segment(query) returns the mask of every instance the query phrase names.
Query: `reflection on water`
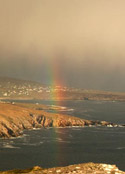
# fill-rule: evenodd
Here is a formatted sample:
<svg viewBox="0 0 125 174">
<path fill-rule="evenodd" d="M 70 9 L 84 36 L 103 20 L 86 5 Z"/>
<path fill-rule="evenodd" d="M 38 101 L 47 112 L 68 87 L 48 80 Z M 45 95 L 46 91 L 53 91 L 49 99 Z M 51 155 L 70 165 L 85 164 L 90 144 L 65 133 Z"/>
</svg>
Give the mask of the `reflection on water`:
<svg viewBox="0 0 125 174">
<path fill-rule="evenodd" d="M 120 169 L 125 170 L 124 162 L 125 160 L 125 127 L 115 127 L 117 128 L 109 127 L 88 127 L 82 128 L 78 127 L 76 128 L 58 128 L 40 129 L 36 129 L 28 131 L 25 131 L 23 137 L 15 138 L 8 140 L 0 139 L 0 170 L 3 170 L 17 168 L 26 168 L 31 167 L 37 165 L 44 167 L 64 166 L 66 165 L 87 162 L 98 162 L 103 163 L 116 164 Z M 87 118 L 89 114 L 90 119 L 94 119 L 111 121 L 117 123 L 124 123 L 124 113 L 125 115 L 124 103 L 120 103 L 116 102 L 115 103 L 107 102 L 97 103 L 99 102 L 93 102 L 85 101 L 87 102 L 74 101 L 69 101 L 61 103 L 62 106 L 66 106 L 68 108 L 73 108 L 72 112 L 67 111 L 67 113 L 75 115 L 81 117 L 81 118 L 85 117 Z"/>
<path fill-rule="evenodd" d="M 93 127 L 88 127 L 84 128 L 59 128 L 53 129 L 55 128 L 28 131 L 24 131 L 27 136 L 11 140 L 0 140 L 0 169 L 2 170 L 16 168 L 25 168 L 30 167 L 35 165 L 39 165 L 44 167 L 63 166 L 70 164 L 80 163 L 87 162 L 99 162 L 104 163 L 117 164 L 121 170 L 125 170 L 124 163 L 125 159 L 124 155 L 125 151 L 125 142 L 124 138 L 125 134 L 125 128 L 117 128 L 97 127 L 99 128 Z"/>
</svg>

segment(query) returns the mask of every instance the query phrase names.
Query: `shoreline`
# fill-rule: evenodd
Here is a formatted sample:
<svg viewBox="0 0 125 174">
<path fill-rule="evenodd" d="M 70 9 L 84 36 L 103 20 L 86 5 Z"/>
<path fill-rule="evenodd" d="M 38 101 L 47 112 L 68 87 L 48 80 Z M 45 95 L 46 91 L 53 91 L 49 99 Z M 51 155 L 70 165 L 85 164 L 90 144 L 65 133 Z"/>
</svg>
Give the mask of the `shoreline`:
<svg viewBox="0 0 125 174">
<path fill-rule="evenodd" d="M 0 103 L 0 137 L 3 138 L 17 137 L 23 134 L 23 130 L 28 130 L 36 128 L 42 128 L 57 127 L 55 128 L 62 127 L 75 127 L 80 126 L 78 127 L 93 126 L 97 126 L 116 127 L 125 126 L 125 125 L 120 125 L 105 121 L 93 120 L 89 120 L 83 119 L 76 117 L 73 116 L 56 113 L 53 113 L 45 111 L 45 109 L 55 109 L 50 106 L 48 106 L 39 104 L 39 105 L 28 103 Z M 58 112 L 58 108 L 54 108 L 56 109 L 55 110 L 57 109 Z"/>
<path fill-rule="evenodd" d="M 82 99 L 76 99 L 78 98 L 74 99 L 66 99 L 66 98 L 54 100 L 41 98 L 0 98 L 0 101 L 31 101 L 29 100 L 34 101 L 32 100 L 37 101 L 37 100 L 40 101 L 38 100 L 45 101 L 56 101 L 54 102 L 63 101 L 98 101 L 113 102 L 125 102 L 125 99 L 115 99 L 117 100 L 111 99 L 86 99 L 88 100 Z"/>
</svg>

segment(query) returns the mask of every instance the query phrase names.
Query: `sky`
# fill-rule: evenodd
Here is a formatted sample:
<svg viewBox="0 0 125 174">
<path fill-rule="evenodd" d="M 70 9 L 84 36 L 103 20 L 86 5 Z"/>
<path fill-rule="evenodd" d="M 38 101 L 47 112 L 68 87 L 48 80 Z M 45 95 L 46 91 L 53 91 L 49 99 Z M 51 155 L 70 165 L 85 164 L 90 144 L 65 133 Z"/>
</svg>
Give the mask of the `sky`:
<svg viewBox="0 0 125 174">
<path fill-rule="evenodd" d="M 42 82 L 44 84 L 50 84 L 54 83 L 58 85 L 90 89 L 114 91 L 118 91 L 125 92 L 125 16 L 125 0 L 0 0 L 0 76 L 6 76 Z"/>
</svg>

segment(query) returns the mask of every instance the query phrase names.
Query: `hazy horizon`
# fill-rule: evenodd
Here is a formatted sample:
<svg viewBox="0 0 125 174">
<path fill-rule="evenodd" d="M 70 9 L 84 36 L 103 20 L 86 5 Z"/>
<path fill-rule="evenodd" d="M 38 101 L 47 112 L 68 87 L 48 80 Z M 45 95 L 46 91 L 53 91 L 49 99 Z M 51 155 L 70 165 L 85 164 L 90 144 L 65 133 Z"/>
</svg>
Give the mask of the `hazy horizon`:
<svg viewBox="0 0 125 174">
<path fill-rule="evenodd" d="M 5 76 L 18 78 L 35 81 L 38 81 L 45 84 L 55 84 L 90 89 L 116 91 L 125 92 L 125 82 L 124 78 L 125 74 L 125 31 L 125 9 L 124 11 L 125 4 L 125 0 L 55 0 L 4 0 L 0 0 L 0 76 Z"/>
</svg>

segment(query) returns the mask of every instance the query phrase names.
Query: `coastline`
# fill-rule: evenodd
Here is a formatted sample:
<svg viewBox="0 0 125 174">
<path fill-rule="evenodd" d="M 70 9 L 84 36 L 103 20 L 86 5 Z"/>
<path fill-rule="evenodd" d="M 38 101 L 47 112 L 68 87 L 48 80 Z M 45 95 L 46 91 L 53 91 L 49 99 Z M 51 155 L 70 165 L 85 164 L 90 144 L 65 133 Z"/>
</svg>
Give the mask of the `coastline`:
<svg viewBox="0 0 125 174">
<path fill-rule="evenodd" d="M 77 117 L 66 115 L 63 114 L 46 112 L 45 110 L 48 109 L 53 109 L 58 111 L 58 107 L 53 108 L 48 106 L 39 104 L 19 103 L 8 103 L 4 102 L 6 103 L 0 103 L 0 137 L 3 138 L 17 137 L 23 134 L 23 130 L 28 129 L 26 130 L 37 128 L 57 127 L 76 127 L 81 126 L 79 127 L 92 126 L 101 126 L 114 127 L 125 126 L 123 125 L 119 125 L 105 121 L 101 121 L 95 120 L 97 121 L 81 119 Z"/>
<path fill-rule="evenodd" d="M 91 126 L 98 126 L 117 127 L 118 125 L 104 121 L 96 121 L 80 119 L 72 116 L 55 113 L 49 113 L 43 110 L 47 108 L 48 109 L 53 109 L 49 106 L 48 106 L 40 104 L 18 103 L 0 103 L 0 108 L 1 106 L 3 111 L 5 110 L 4 116 L 7 120 L 2 120 L 2 126 L 4 126 L 4 130 L 6 134 L 7 135 L 2 138 L 9 138 L 21 136 L 23 134 L 23 130 L 30 130 L 39 128 L 56 127 L 64 127 L 62 128 L 69 127 L 77 127 L 82 126 L 80 127 Z M 66 172 L 71 173 L 75 171 L 79 174 L 85 172 L 84 167 L 81 166 L 85 164 L 81 164 L 80 170 L 76 170 L 76 167 L 79 167 L 80 164 L 76 165 L 73 165 L 69 170 L 69 166 L 65 167 L 61 167 L 45 169 L 39 167 L 35 167 L 31 169 L 27 173 L 32 174 L 38 173 L 39 171 L 39 174 L 45 174 L 45 172 L 52 171 L 51 173 L 53 174 L 60 173 L 55 171 L 61 171 L 62 174 Z M 9 171 L 10 174 L 11 173 L 26 173 L 27 168 L 26 170 L 17 170 Z M 91 173 L 96 171 L 95 170 L 99 167 L 97 167 L 98 165 L 93 163 L 95 167 L 95 168 L 90 167 L 89 166 L 87 170 L 88 170 L 86 174 L 88 174 L 88 171 L 92 168 Z M 99 170 L 100 174 L 102 173 L 103 174 L 107 172 L 108 171 L 109 173 L 109 170 L 104 170 L 103 172 L 101 167 L 101 172 L 99 168 Z M 117 169 L 112 172 L 117 171 L 115 172 L 119 173 L 123 172 Z M 110 169 L 113 169 L 112 165 L 108 165 Z M 7 174 L 9 172 L 5 172 L 1 174 Z M 0 123 L 0 131 L 1 129 L 1 121 Z M 1 119 L 1 112 L 0 114 L 0 121 Z M 23 119 L 19 118 L 23 117 Z M 68 122 L 65 121 L 68 120 Z"/>
<path fill-rule="evenodd" d="M 18 98 L 19 97 L 15 98 L 17 97 L 13 98 L 10 98 L 0 97 L 0 101 L 5 101 L 5 102 L 9 101 L 13 101 L 18 100 L 16 101 L 20 101 L 24 100 L 22 101 L 33 100 L 37 100 L 52 101 L 74 101 L 72 100 L 76 101 L 74 100 L 79 101 L 105 101 L 109 102 L 107 101 L 111 102 L 109 101 L 114 102 L 125 102 L 125 99 L 117 99 L 107 98 L 109 99 L 105 98 L 92 98 L 92 97 L 88 99 L 84 99 L 74 98 L 67 98 L 55 99 L 53 100 L 49 98 L 35 98 L 29 97 L 23 98 L 25 97 L 20 98 L 22 97 Z"/>
</svg>

